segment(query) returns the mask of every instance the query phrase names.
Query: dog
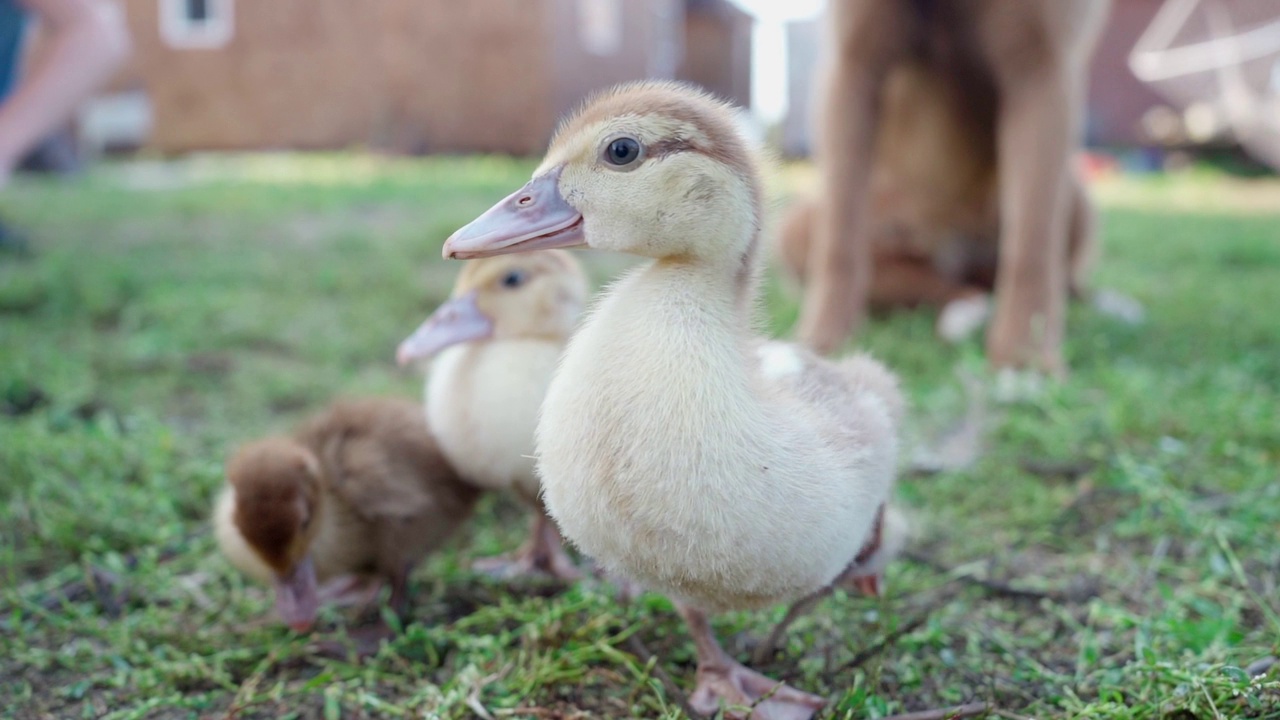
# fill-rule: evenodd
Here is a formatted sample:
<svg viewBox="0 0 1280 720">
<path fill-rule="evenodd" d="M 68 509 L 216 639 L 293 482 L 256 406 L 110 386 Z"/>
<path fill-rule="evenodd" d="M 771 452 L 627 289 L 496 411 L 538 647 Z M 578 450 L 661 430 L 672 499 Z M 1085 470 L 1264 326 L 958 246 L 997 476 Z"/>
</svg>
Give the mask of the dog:
<svg viewBox="0 0 1280 720">
<path fill-rule="evenodd" d="M 821 353 L 835 350 L 853 332 L 869 306 L 940 305 L 939 334 L 956 340 L 987 321 L 987 357 L 995 367 L 1027 368 L 1055 375 L 1066 372 L 1062 351 L 1067 294 L 1080 292 L 1096 251 L 1094 209 L 1074 160 L 1081 143 L 1088 66 L 1112 0 L 830 0 L 815 149 L 822 186 L 817 197 L 794 206 L 780 233 L 780 257 L 806 283 L 797 336 Z"/>
</svg>

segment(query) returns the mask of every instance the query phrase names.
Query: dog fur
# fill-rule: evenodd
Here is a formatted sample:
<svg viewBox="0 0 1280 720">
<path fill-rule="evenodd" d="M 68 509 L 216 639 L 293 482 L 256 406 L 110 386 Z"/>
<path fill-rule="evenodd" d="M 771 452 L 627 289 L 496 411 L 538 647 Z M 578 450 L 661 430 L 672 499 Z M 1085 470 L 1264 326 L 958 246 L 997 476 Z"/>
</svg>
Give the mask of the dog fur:
<svg viewBox="0 0 1280 720">
<path fill-rule="evenodd" d="M 798 337 L 823 353 L 836 349 L 856 327 L 869 306 L 943 305 L 995 290 L 995 310 L 987 334 L 987 357 L 997 367 L 1027 367 L 1055 374 L 1065 371 L 1062 352 L 1067 292 L 1080 290 L 1095 248 L 1093 209 L 1073 159 L 1080 145 L 1088 64 L 1112 0 L 831 0 L 815 157 L 822 177 L 820 195 L 795 207 L 782 227 L 781 257 L 806 283 Z"/>
</svg>

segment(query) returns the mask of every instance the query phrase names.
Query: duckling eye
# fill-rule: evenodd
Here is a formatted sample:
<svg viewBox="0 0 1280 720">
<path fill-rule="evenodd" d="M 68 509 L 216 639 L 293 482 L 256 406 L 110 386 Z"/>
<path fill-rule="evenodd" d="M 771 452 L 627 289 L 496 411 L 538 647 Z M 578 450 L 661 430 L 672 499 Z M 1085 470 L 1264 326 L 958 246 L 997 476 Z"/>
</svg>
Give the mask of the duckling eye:
<svg viewBox="0 0 1280 720">
<path fill-rule="evenodd" d="M 513 289 L 520 287 L 525 282 L 526 278 L 525 273 L 519 270 L 514 270 L 509 272 L 502 278 L 501 283 L 504 288 Z"/>
<path fill-rule="evenodd" d="M 639 143 L 636 139 L 629 137 L 622 137 L 613 140 L 606 147 L 604 155 L 605 160 L 613 165 L 621 167 L 630 165 L 637 161 L 641 154 L 641 148 Z"/>
</svg>

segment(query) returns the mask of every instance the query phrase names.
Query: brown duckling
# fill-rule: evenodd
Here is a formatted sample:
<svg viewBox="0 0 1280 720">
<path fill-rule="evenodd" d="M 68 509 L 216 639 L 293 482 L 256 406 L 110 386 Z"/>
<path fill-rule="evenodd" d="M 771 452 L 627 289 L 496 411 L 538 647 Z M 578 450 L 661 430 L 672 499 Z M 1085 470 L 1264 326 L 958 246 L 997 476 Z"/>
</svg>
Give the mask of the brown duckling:
<svg viewBox="0 0 1280 720">
<path fill-rule="evenodd" d="M 396 399 L 343 399 L 302 424 L 292 435 L 265 438 L 243 445 L 227 463 L 227 485 L 217 502 L 213 518 L 218 545 L 234 567 L 274 587 L 277 611 L 286 623 L 299 632 L 312 627 L 320 601 L 348 602 L 370 597 L 384 581 L 391 586 L 390 607 L 400 615 L 407 609 L 409 572 L 421 559 L 444 543 L 469 516 L 481 490 L 462 481 L 437 447 L 424 419 L 420 404 Z"/>
</svg>

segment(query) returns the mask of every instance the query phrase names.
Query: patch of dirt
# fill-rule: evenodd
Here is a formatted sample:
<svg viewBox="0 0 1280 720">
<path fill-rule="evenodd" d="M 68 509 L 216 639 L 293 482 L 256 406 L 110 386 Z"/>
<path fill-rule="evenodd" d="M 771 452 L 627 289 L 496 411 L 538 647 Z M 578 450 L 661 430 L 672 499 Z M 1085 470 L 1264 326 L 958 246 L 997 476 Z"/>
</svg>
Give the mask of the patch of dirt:
<svg viewBox="0 0 1280 720">
<path fill-rule="evenodd" d="M 216 378 L 224 377 L 230 374 L 235 367 L 235 360 L 230 354 L 217 352 L 199 352 L 187 356 L 185 363 L 186 369 L 191 372 Z"/>
<path fill-rule="evenodd" d="M 11 417 L 20 417 L 31 413 L 49 404 L 51 400 L 50 396 L 39 386 L 20 382 L 13 382 L 0 395 L 0 415 Z"/>
<path fill-rule="evenodd" d="M 286 394 L 272 397 L 268 404 L 268 406 L 272 413 L 279 415 L 286 415 L 298 412 L 307 408 L 313 404 L 313 400 L 309 397 L 299 394 Z"/>
</svg>

